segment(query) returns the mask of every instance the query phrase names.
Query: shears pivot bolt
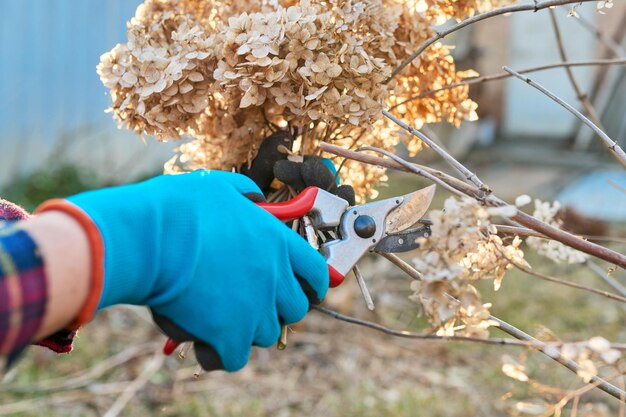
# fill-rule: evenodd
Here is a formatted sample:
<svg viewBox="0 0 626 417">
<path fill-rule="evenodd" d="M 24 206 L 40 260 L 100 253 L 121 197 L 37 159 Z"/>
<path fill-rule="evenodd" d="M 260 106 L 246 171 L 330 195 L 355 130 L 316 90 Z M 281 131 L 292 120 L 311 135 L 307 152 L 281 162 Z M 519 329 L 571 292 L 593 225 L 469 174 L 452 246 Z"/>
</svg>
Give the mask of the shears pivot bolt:
<svg viewBox="0 0 626 417">
<path fill-rule="evenodd" d="M 354 229 L 357 235 L 362 238 L 369 238 L 373 236 L 376 232 L 376 224 L 375 220 L 371 217 L 367 215 L 360 215 L 355 219 L 354 224 Z"/>
</svg>

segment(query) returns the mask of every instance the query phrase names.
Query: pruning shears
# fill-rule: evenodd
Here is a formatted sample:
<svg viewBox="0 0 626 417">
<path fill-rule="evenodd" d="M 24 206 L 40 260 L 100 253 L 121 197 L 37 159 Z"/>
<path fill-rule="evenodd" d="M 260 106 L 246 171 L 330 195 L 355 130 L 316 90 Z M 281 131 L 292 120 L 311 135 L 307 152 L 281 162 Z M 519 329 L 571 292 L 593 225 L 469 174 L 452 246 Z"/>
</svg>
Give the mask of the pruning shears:
<svg viewBox="0 0 626 417">
<path fill-rule="evenodd" d="M 392 253 L 409 251 L 418 247 L 417 238 L 430 236 L 430 229 L 428 225 L 422 225 L 418 222 L 426 212 L 432 201 L 435 191 L 435 184 L 412 193 L 351 207 L 345 200 L 322 189 L 315 187 L 308 187 L 291 200 L 277 203 L 256 203 L 281 221 L 289 221 L 307 216 L 315 230 L 328 233 L 332 236 L 318 248 L 327 261 L 330 279 L 330 287 L 337 287 L 365 254 L 371 251 Z M 169 338 L 162 349 L 166 355 L 171 354 L 180 343 Z"/>
</svg>

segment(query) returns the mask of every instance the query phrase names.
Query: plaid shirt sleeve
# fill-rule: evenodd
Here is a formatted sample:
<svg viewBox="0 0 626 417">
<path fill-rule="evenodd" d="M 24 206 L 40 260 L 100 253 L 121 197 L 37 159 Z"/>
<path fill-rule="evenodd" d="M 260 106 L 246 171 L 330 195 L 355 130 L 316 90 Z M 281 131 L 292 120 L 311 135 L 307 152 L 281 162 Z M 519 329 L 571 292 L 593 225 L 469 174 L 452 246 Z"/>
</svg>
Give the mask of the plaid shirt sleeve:
<svg viewBox="0 0 626 417">
<path fill-rule="evenodd" d="M 33 341 L 34 337 L 42 322 L 47 301 L 47 289 L 43 261 L 33 240 L 26 232 L 13 223 L 9 222 L 0 227 L 0 354 L 7 355 L 9 363 L 13 361 L 25 347 Z"/>
<path fill-rule="evenodd" d="M 10 223 L 27 219 L 31 216 L 20 207 L 0 198 L 0 354 L 8 355 L 8 363 L 12 362 L 24 349 L 32 341 L 45 313 L 45 307 L 47 302 L 46 279 L 43 261 L 39 255 L 36 245 L 27 233 Z M 57 353 L 70 353 L 73 348 L 73 340 L 77 331 L 67 329 L 63 329 L 34 344 L 46 347 Z"/>
</svg>

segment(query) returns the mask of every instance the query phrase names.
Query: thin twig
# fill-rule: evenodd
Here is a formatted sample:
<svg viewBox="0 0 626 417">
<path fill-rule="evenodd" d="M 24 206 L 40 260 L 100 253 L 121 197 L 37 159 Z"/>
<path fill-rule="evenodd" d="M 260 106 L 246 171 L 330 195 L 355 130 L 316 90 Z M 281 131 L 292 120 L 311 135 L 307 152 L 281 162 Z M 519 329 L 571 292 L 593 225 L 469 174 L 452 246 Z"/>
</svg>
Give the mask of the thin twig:
<svg viewBox="0 0 626 417">
<path fill-rule="evenodd" d="M 133 359 L 146 354 L 154 352 L 160 347 L 158 343 L 149 343 L 147 344 L 137 345 L 131 346 L 124 350 L 112 356 L 101 361 L 96 365 L 86 370 L 76 374 L 48 380 L 35 385 L 22 386 L 11 384 L 1 385 L 0 390 L 7 392 L 24 393 L 37 393 L 52 392 L 80 388 L 88 385 L 105 373 Z"/>
<path fill-rule="evenodd" d="M 626 303 L 626 298 L 609 292 L 582 285 L 569 281 L 537 272 L 518 263 L 507 257 L 501 252 L 502 256 L 516 268 L 528 274 L 541 279 L 547 281 L 596 294 L 619 302 Z"/>
<path fill-rule="evenodd" d="M 605 46 L 612 51 L 615 56 L 622 56 L 626 55 L 626 50 L 618 43 L 611 37 L 605 34 L 601 31 L 593 24 L 587 20 L 582 16 L 578 16 L 574 21 L 578 22 L 581 26 L 590 32 Z"/>
<path fill-rule="evenodd" d="M 498 207 L 509 204 L 493 195 L 484 196 L 477 188 L 440 171 L 408 162 L 395 155 L 392 159 L 382 158 L 353 151 L 323 142 L 320 145 L 322 151 L 370 164 L 414 173 L 430 179 L 437 177 L 439 184 L 444 183 L 448 185 L 447 189 L 452 188 L 456 189 L 458 193 L 464 194 L 492 207 Z M 626 256 L 617 252 L 581 238 L 570 233 L 547 224 L 523 212 L 518 210 L 516 215 L 511 217 L 511 220 L 571 247 L 626 269 Z M 369 147 L 367 148 L 384 154 L 390 153 L 378 148 Z M 431 175 L 425 176 L 424 172 Z"/>
<path fill-rule="evenodd" d="M 517 340 L 498 338 L 488 339 L 475 337 L 457 336 L 444 336 L 432 334 L 395 330 L 382 325 L 348 316 L 327 308 L 319 306 L 312 306 L 313 309 L 341 321 L 370 328 L 392 336 L 414 339 L 469 342 L 496 345 L 527 347 L 535 349 L 546 355 L 575 373 L 583 370 L 575 361 L 565 358 L 559 351 L 556 345 L 552 344 L 548 344 L 538 340 L 519 329 L 500 319 L 490 315 L 490 319 L 498 323 L 495 327 L 512 336 Z M 596 375 L 592 375 L 590 379 L 589 383 L 606 392 L 622 402 L 626 396 L 625 392 Z"/>
<path fill-rule="evenodd" d="M 600 67 L 597 73 L 590 89 L 590 98 L 592 102 L 596 102 L 596 99 L 602 91 L 605 83 L 608 81 L 607 75 L 609 67 Z M 624 36 L 626 36 L 626 25 L 622 24 L 615 25 L 614 31 L 608 36 L 620 45 L 623 43 Z M 613 53 L 610 49 L 605 49 L 600 57 L 601 58 L 609 58 L 615 55 Z M 626 18 L 626 8 L 622 12 L 622 16 L 617 17 L 617 22 L 624 22 Z"/>
<path fill-rule="evenodd" d="M 156 354 L 149 360 L 144 369 L 137 378 L 128 384 L 122 393 L 116 400 L 103 417 L 117 417 L 127 404 L 143 386 L 147 384 L 152 376 L 160 369 L 164 362 L 164 357 L 161 353 Z"/>
<path fill-rule="evenodd" d="M 313 309 L 338 320 L 353 324 L 370 328 L 392 336 L 413 339 L 431 340 L 452 341 L 480 343 L 485 344 L 524 347 L 532 347 L 532 343 L 512 339 L 498 338 L 487 338 L 460 336 L 447 336 L 428 333 L 420 333 L 403 330 L 397 330 L 372 322 L 345 315 L 333 310 L 318 305 L 314 305 Z"/>
<path fill-rule="evenodd" d="M 594 382 L 596 383 L 586 385 L 576 390 L 574 390 L 568 393 L 556 404 L 553 405 L 549 416 L 556 415 L 560 415 L 560 411 L 572 400 L 578 398 L 595 388 L 597 388 L 598 382 Z M 606 377 L 606 381 L 611 381 L 620 377 L 622 374 L 618 372 Z"/>
<path fill-rule="evenodd" d="M 523 340 L 531 343 L 529 347 L 536 349 L 576 373 L 582 369 L 575 361 L 563 357 L 559 351 L 555 346 L 551 346 L 534 338 L 516 327 L 490 314 L 489 319 L 498 323 L 496 327 L 519 340 Z M 624 401 L 624 397 L 626 393 L 598 376 L 595 375 L 590 378 L 590 382 L 596 383 L 598 388 L 606 392 L 621 401 Z M 421 276 L 417 270 L 400 259 L 401 262 L 397 263 L 401 268 L 405 272 L 414 279 L 421 280 Z M 392 258 L 386 258 L 396 263 L 399 258 L 390 257 Z M 457 302 L 460 302 L 450 295 L 449 298 Z M 415 273 L 409 273 L 406 269 L 412 269 Z"/>
<path fill-rule="evenodd" d="M 425 135 L 396 117 L 386 110 L 382 110 L 383 115 L 413 135 L 417 137 L 425 143 L 439 155 L 454 169 L 458 172 L 466 179 L 475 185 L 479 189 L 489 194 L 490 190 L 489 187 L 484 184 L 477 176 L 466 167 L 454 158 L 440 146 Z"/>
<path fill-rule="evenodd" d="M 492 81 L 504 79 L 512 77 L 509 73 L 503 72 L 501 73 L 467 78 L 460 82 L 451 84 L 415 95 L 393 105 L 389 110 L 391 111 L 408 102 L 419 99 L 444 91 L 468 85 L 472 85 Z M 612 59 L 608 59 L 581 61 L 573 61 L 550 64 L 519 70 L 520 74 L 532 73 L 551 69 L 560 68 L 590 66 L 617 65 L 626 64 L 626 58 L 616 58 Z"/>
<path fill-rule="evenodd" d="M 375 310 L 375 305 L 370 292 L 365 281 L 363 276 L 360 271 L 360 270 L 356 264 L 353 269 L 354 274 L 359 287 L 362 294 L 368 310 L 372 311 Z"/>
<path fill-rule="evenodd" d="M 574 361 L 563 356 L 557 348 L 547 344 L 535 338 L 506 322 L 494 316 L 490 316 L 490 319 L 496 321 L 499 325 L 496 327 L 519 340 L 523 340 L 532 343 L 532 347 L 536 349 L 578 375 L 583 369 Z M 598 388 L 619 400 L 623 402 L 626 397 L 626 392 L 625 392 L 612 384 L 596 375 L 589 376 L 589 383 L 597 384 Z"/>
<path fill-rule="evenodd" d="M 585 110 L 592 122 L 600 129 L 604 131 L 605 130 L 600 121 L 595 110 L 588 97 L 582 90 L 574 75 L 573 70 L 569 67 L 565 67 L 565 70 L 571 85 L 575 93 L 577 98 Z M 556 17 L 554 9 L 549 9 L 549 13 L 559 52 L 562 62 L 568 62 L 568 59 L 563 42 L 560 29 Z"/>
<path fill-rule="evenodd" d="M 613 180 L 611 179 L 607 179 L 607 183 L 612 186 L 619 191 L 623 193 L 626 193 L 626 188 L 625 188 Z"/>
<path fill-rule="evenodd" d="M 607 284 L 622 295 L 622 296 L 626 297 L 626 288 L 614 279 L 604 270 L 598 265 L 591 260 L 587 259 L 584 264 L 590 270 L 599 277 Z"/>
<path fill-rule="evenodd" d="M 581 120 L 591 128 L 600 138 L 603 142 L 604 146 L 608 149 L 615 159 L 626 169 L 626 154 L 616 142 L 611 139 L 608 135 L 581 113 L 570 105 L 561 99 L 553 93 L 531 79 L 522 75 L 511 69 L 505 66 L 503 69 L 523 81 L 535 88 L 562 106 Z"/>
<path fill-rule="evenodd" d="M 449 191 L 456 195 L 463 196 L 463 193 L 458 190 L 444 181 L 432 174 L 427 170 L 423 169 L 423 167 L 405 161 L 401 158 L 389 151 L 382 149 L 374 147 L 368 146 L 364 146 L 357 149 L 356 152 L 369 151 L 377 152 L 387 156 L 391 159 L 395 161 L 404 167 L 409 171 L 422 176 L 440 185 Z"/>
<path fill-rule="evenodd" d="M 414 268 L 409 264 L 396 255 L 392 253 L 380 252 L 375 252 L 379 255 L 385 258 L 395 265 L 404 272 L 412 278 L 416 280 L 422 280 L 422 276 L 419 271 Z"/>
<path fill-rule="evenodd" d="M 385 83 L 387 83 L 397 75 L 423 52 L 427 48 L 448 35 L 461 29 L 478 22 L 495 16 L 517 12 L 528 11 L 537 11 L 546 8 L 568 4 L 585 2 L 598 0 L 550 0 L 552 1 L 538 2 L 536 1 L 532 3 L 520 5 L 514 5 L 500 8 L 484 13 L 476 15 L 460 22 L 441 32 L 435 32 L 435 35 L 430 38 L 425 42 L 412 54 L 395 69 Z"/>
</svg>

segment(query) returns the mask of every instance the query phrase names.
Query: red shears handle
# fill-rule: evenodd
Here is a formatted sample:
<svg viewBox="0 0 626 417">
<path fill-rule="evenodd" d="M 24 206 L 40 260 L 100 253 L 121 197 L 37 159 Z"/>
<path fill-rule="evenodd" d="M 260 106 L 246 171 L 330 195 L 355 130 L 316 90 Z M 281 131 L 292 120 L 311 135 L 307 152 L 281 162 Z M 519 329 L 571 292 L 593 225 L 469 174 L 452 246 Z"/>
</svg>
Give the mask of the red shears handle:
<svg viewBox="0 0 626 417">
<path fill-rule="evenodd" d="M 299 194 L 290 200 L 276 203 L 257 203 L 258 206 L 264 209 L 277 218 L 282 221 L 287 221 L 302 217 L 312 210 L 315 204 L 319 189 L 315 187 L 307 187 Z"/>
<path fill-rule="evenodd" d="M 311 186 L 306 188 L 299 194 L 291 200 L 277 203 L 258 203 L 257 205 L 270 213 L 280 220 L 287 221 L 302 217 L 312 210 L 315 204 L 319 189 Z M 345 277 L 330 265 L 328 265 L 330 280 L 330 287 L 334 288 L 341 284 Z"/>
<path fill-rule="evenodd" d="M 287 221 L 302 217 L 311 211 L 315 204 L 319 189 L 316 187 L 308 187 L 292 199 L 287 201 L 276 203 L 257 203 L 257 205 L 276 217 L 282 221 Z M 342 283 L 345 277 L 330 265 L 328 265 L 330 280 L 329 287 L 336 287 Z M 180 344 L 180 343 L 169 338 L 164 345 L 163 349 L 164 355 L 171 355 Z"/>
</svg>

